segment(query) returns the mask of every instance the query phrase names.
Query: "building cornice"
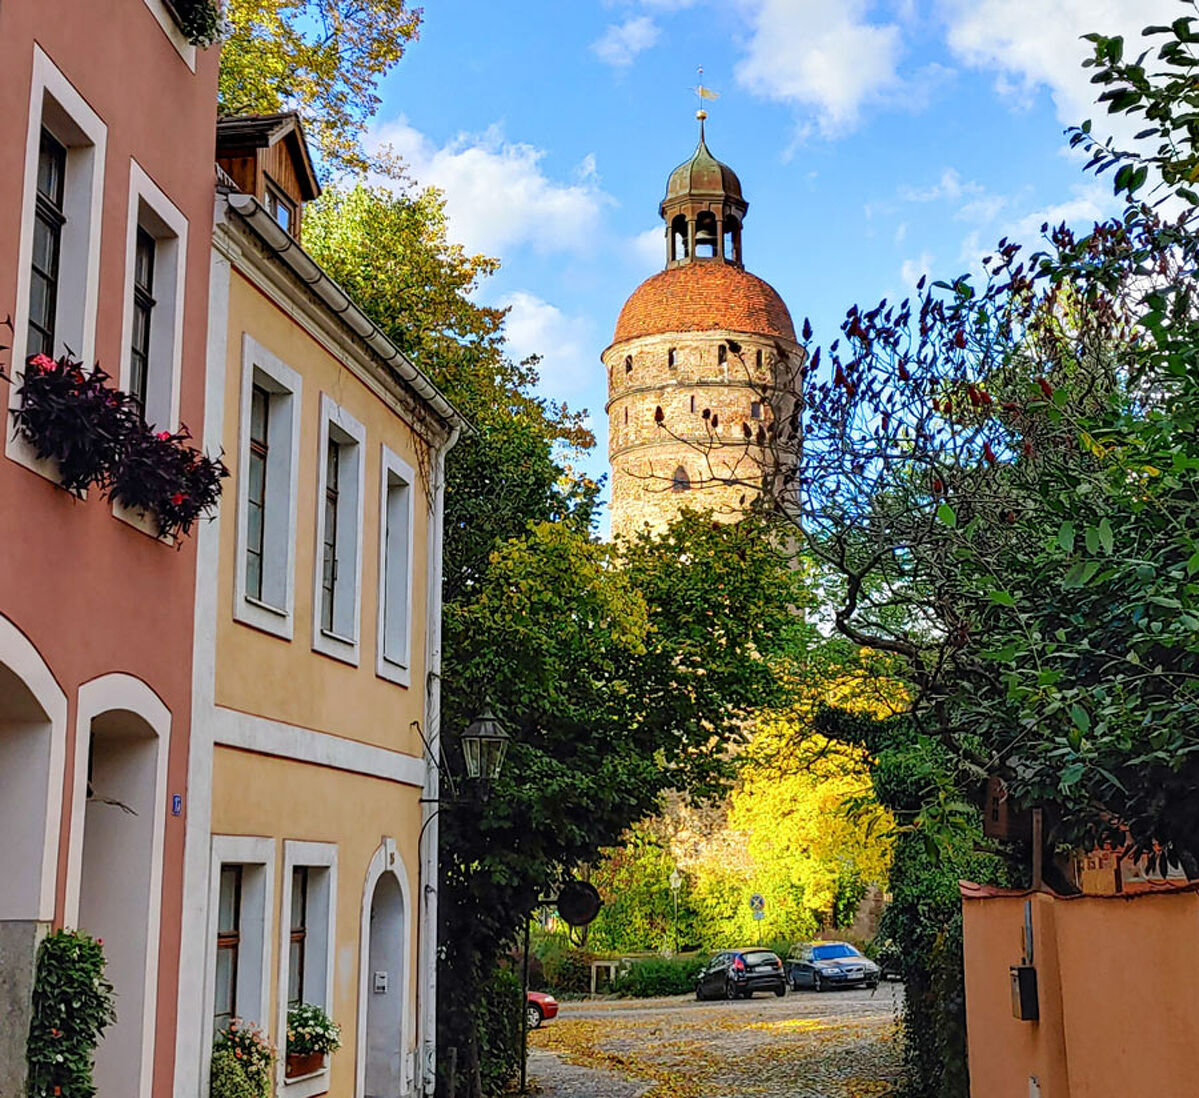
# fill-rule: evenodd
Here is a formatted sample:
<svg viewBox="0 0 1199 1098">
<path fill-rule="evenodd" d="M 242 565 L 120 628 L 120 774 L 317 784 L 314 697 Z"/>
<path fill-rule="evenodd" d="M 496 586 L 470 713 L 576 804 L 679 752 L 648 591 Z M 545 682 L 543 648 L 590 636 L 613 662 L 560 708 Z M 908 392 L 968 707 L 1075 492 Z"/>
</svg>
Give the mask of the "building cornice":
<svg viewBox="0 0 1199 1098">
<path fill-rule="evenodd" d="M 406 420 L 430 446 L 441 446 L 453 432 L 473 432 L 473 427 L 437 388 L 319 266 L 294 239 L 282 230 L 251 195 L 218 194 L 213 246 L 244 277 L 280 309 L 302 325 L 309 335 L 340 361 L 397 414 Z"/>
</svg>

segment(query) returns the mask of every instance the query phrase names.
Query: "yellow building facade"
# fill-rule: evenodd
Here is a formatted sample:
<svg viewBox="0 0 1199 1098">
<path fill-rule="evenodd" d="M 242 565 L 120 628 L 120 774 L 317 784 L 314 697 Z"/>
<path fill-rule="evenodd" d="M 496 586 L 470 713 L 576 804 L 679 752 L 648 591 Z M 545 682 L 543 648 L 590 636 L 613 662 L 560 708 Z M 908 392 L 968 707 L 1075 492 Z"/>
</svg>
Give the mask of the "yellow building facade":
<svg viewBox="0 0 1199 1098">
<path fill-rule="evenodd" d="M 229 471 L 220 518 L 200 532 L 191 803 L 189 807 L 176 1095 L 205 1094 L 213 1038 L 233 1017 L 258 1025 L 278 1047 L 277 1094 L 282 1098 L 353 1098 L 432 1093 L 435 1049 L 436 828 L 441 529 L 445 455 L 466 424 L 445 399 L 374 327 L 302 250 L 295 235 L 303 200 L 316 192 L 297 123 L 282 115 L 218 136 L 218 160 L 246 171 L 225 175 L 218 195 L 210 307 L 207 445 L 222 449 Z M 342 1046 L 321 1064 L 287 1064 L 287 1009 L 301 1002 L 321 1006 L 341 1028 Z"/>
</svg>

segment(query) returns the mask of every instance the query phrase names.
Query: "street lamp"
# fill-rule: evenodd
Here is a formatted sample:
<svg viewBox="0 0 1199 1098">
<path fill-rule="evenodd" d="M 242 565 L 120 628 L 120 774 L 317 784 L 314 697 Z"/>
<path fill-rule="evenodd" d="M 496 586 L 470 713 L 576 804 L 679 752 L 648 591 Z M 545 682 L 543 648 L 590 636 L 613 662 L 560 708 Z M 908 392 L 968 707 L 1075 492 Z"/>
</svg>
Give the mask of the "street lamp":
<svg viewBox="0 0 1199 1098">
<path fill-rule="evenodd" d="M 488 704 L 484 706 L 483 713 L 470 722 L 461 738 L 467 776 L 471 779 L 482 779 L 486 784 L 497 780 L 500 774 L 510 739 Z"/>
<path fill-rule="evenodd" d="M 669 882 L 673 897 L 674 907 L 674 952 L 676 956 L 679 951 L 678 922 L 678 903 L 679 891 L 683 882 L 681 875 L 676 867 L 669 878 Z"/>
</svg>

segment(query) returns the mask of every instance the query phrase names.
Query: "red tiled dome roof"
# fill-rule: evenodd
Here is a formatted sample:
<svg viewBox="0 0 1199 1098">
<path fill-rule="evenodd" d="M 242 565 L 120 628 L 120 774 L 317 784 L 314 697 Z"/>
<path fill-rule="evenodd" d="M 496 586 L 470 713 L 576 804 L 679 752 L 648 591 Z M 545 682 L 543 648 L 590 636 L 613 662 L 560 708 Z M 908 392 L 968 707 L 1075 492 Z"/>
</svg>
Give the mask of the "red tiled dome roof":
<svg viewBox="0 0 1199 1098">
<path fill-rule="evenodd" d="M 617 343 L 642 336 L 671 332 L 725 330 L 773 336 L 795 342 L 795 332 L 788 309 L 778 294 L 770 285 L 739 267 L 723 262 L 692 261 L 665 270 L 644 281 L 625 302 L 618 319 L 613 342 Z"/>
</svg>

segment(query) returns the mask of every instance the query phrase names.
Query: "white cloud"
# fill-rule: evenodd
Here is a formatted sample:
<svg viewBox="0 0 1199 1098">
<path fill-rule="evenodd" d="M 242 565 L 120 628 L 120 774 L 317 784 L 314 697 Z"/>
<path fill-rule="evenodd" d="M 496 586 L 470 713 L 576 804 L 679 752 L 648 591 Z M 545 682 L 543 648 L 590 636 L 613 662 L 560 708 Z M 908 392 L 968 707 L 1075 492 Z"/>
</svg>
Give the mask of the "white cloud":
<svg viewBox="0 0 1199 1098">
<path fill-rule="evenodd" d="M 946 168 L 936 183 L 925 187 L 899 186 L 899 196 L 902 201 L 913 203 L 947 202 L 957 207 L 953 215 L 956 220 L 985 224 L 993 221 L 1010 202 L 1007 197 L 989 192 L 983 184 L 970 180 L 964 180 L 954 168 Z"/>
<path fill-rule="evenodd" d="M 971 181 L 963 182 L 958 172 L 952 168 L 946 168 L 935 184 L 923 188 L 913 187 L 909 185 L 901 186 L 899 192 L 902 199 L 909 202 L 928 202 L 942 200 L 956 201 L 967 195 L 981 194 L 984 190 L 981 184 Z"/>
<path fill-rule="evenodd" d="M 935 259 L 929 252 L 922 252 L 919 257 L 905 259 L 901 266 L 900 278 L 907 289 L 914 291 L 920 278 L 931 273 L 932 267 Z"/>
<path fill-rule="evenodd" d="M 814 111 L 815 124 L 826 137 L 853 127 L 863 106 L 900 85 L 897 68 L 901 47 L 900 27 L 893 23 L 872 23 L 868 18 L 869 0 L 743 0 L 752 29 L 747 54 L 737 67 L 737 80 L 751 92 Z"/>
<path fill-rule="evenodd" d="M 1100 182 L 1074 186 L 1073 198 L 1030 212 L 1012 223 L 1006 235 L 1018 242 L 1035 248 L 1041 241 L 1041 225 L 1047 223 L 1051 229 L 1064 221 L 1069 225 L 1086 227 L 1117 212 L 1119 204 L 1107 186 Z"/>
<path fill-rule="evenodd" d="M 977 68 L 995 70 L 997 90 L 1026 103 L 1039 87 L 1050 90 L 1060 122 L 1070 126 L 1093 116 L 1097 122 L 1105 111 L 1094 104 L 1096 89 L 1088 82 L 1092 71 L 1081 68 L 1081 62 L 1092 54 L 1091 44 L 1080 39 L 1087 32 L 1124 35 L 1126 56 L 1134 56 L 1146 47 L 1140 32 L 1148 24 L 1169 24 L 1180 12 L 1176 0 L 1023 0 L 942 0 L 949 47 L 962 61 Z"/>
<path fill-rule="evenodd" d="M 659 226 L 646 230 L 632 238 L 630 248 L 635 267 L 647 274 L 664 267 L 666 260 L 666 245 L 664 227 Z"/>
<path fill-rule="evenodd" d="M 622 23 L 609 25 L 603 34 L 590 48 L 603 63 L 616 67 L 629 67 L 638 54 L 651 47 L 658 41 L 660 30 L 649 16 L 636 16 Z"/>
<path fill-rule="evenodd" d="M 507 141 L 497 125 L 480 134 L 461 134 L 441 147 L 401 118 L 378 127 L 372 137 L 378 145 L 390 145 L 402 157 L 415 180 L 422 185 L 432 185 L 444 191 L 451 236 L 471 251 L 500 256 L 514 247 L 529 246 L 541 253 L 584 251 L 597 236 L 601 209 L 613 200 L 597 185 L 594 157 L 585 158 L 571 184 L 549 178 L 541 166 L 546 152 L 530 144 Z"/>
<path fill-rule="evenodd" d="M 517 360 L 536 354 L 543 358 L 538 368 L 541 377 L 540 391 L 555 398 L 577 400 L 603 376 L 598 360 L 597 343 L 585 318 L 566 314 L 556 306 L 528 291 L 516 291 L 501 298 L 497 304 L 510 310 L 504 324 L 511 356 Z"/>
</svg>

